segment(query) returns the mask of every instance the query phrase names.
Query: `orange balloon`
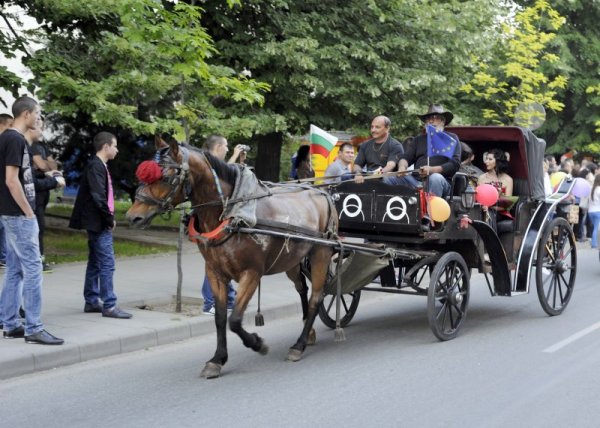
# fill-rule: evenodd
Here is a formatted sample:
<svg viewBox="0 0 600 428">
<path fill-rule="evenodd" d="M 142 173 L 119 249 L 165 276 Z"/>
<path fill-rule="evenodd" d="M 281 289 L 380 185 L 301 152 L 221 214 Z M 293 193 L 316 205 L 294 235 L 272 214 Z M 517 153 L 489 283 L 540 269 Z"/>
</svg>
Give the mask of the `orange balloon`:
<svg viewBox="0 0 600 428">
<path fill-rule="evenodd" d="M 430 214 L 433 221 L 439 222 L 443 222 L 447 220 L 450 216 L 451 212 L 449 204 L 443 198 L 439 197 L 432 197 L 430 201 Z"/>
</svg>

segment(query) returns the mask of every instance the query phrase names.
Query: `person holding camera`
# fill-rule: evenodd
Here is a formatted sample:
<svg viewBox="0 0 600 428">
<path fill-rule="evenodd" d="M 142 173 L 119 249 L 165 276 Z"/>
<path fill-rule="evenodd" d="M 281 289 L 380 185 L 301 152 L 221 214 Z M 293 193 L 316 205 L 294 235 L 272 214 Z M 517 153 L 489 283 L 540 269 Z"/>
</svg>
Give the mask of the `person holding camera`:
<svg viewBox="0 0 600 428">
<path fill-rule="evenodd" d="M 219 159 L 224 160 L 229 149 L 227 139 L 220 135 L 211 135 L 206 140 L 202 148 Z M 215 302 L 210 283 L 208 277 L 205 275 L 201 291 L 204 302 L 203 309 L 203 313 L 207 315 L 215 315 Z M 236 145 L 232 155 L 227 163 L 234 163 L 239 159 L 239 163 L 243 164 L 246 158 L 246 154 L 249 149 L 249 146 L 240 145 Z M 227 284 L 227 306 L 228 310 L 232 310 L 235 300 L 236 292 L 230 280 Z"/>
<path fill-rule="evenodd" d="M 239 144 L 234 147 L 234 148 L 232 156 L 230 158 L 227 163 L 236 163 L 236 161 L 240 164 L 245 165 L 246 160 L 247 156 L 247 153 L 250 149 L 250 147 L 246 145 Z"/>
</svg>

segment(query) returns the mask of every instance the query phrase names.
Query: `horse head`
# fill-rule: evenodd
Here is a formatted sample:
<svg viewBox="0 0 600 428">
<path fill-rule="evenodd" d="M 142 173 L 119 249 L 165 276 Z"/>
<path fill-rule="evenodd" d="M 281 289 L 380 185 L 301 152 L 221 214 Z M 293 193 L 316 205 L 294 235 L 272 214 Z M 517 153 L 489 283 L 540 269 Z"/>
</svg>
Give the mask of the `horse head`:
<svg viewBox="0 0 600 428">
<path fill-rule="evenodd" d="M 168 145 L 161 139 L 155 140 L 157 150 L 161 153 L 158 165 L 160 176 L 158 180 L 147 183 L 143 183 L 138 187 L 133 205 L 126 213 L 126 217 L 133 227 L 147 227 L 155 216 L 168 212 L 187 199 L 185 188 L 188 181 L 189 169 L 189 150 L 182 147 L 175 141 L 171 141 Z"/>
</svg>

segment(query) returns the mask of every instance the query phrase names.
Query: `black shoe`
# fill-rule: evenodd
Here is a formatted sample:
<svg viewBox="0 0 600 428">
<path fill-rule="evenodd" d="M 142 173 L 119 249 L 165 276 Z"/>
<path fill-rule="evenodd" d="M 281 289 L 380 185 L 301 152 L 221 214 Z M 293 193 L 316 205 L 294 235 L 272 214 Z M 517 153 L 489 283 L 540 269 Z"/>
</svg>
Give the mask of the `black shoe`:
<svg viewBox="0 0 600 428">
<path fill-rule="evenodd" d="M 122 319 L 128 319 L 132 317 L 132 314 L 126 312 L 120 309 L 120 308 L 116 306 L 108 310 L 103 311 L 102 314 L 103 317 L 106 317 Z"/>
<path fill-rule="evenodd" d="M 84 308 L 84 312 L 87 313 L 101 313 L 103 312 L 103 308 L 101 304 L 99 303 L 92 304 L 86 303 L 85 302 Z"/>
<path fill-rule="evenodd" d="M 3 337 L 7 339 L 23 338 L 25 336 L 24 333 L 24 328 L 25 327 L 21 326 L 9 331 L 4 331 L 3 333 Z"/>
<path fill-rule="evenodd" d="M 62 345 L 64 342 L 64 340 L 56 337 L 49 333 L 45 330 L 42 330 L 32 335 L 26 336 L 24 337 L 25 342 L 31 344 L 54 345 Z"/>
<path fill-rule="evenodd" d="M 43 265 L 43 272 L 48 273 L 52 273 L 53 271 L 53 269 L 50 264 L 44 262 Z"/>
</svg>

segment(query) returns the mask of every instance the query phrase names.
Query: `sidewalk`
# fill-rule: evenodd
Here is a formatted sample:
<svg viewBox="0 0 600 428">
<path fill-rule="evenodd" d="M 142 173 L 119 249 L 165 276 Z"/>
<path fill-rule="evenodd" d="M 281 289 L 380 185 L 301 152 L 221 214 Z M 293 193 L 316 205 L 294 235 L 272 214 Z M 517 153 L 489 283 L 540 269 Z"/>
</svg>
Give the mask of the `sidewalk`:
<svg viewBox="0 0 600 428">
<path fill-rule="evenodd" d="M 115 277 L 115 289 L 120 307 L 134 315 L 130 320 L 103 318 L 100 313 L 88 314 L 83 312 L 83 285 L 86 263 L 61 264 L 54 267 L 54 273 L 44 274 L 42 320 L 48 331 L 66 340 L 63 346 L 50 346 L 26 344 L 23 339 L 0 339 L 0 380 L 34 372 L 169 343 L 215 332 L 214 317 L 202 314 L 191 316 L 138 309 L 141 305 L 170 302 L 176 292 L 177 280 L 177 254 L 174 252 L 156 256 L 123 258 L 117 259 Z M 262 278 L 261 310 L 267 324 L 280 317 L 297 316 L 301 320 L 302 314 L 299 298 L 292 284 L 283 273 Z M 195 245 L 186 240 L 182 257 L 182 293 L 185 298 L 201 299 L 201 286 L 204 275 L 204 262 Z M 166 230 L 136 230 L 121 226 L 116 229 L 115 237 L 135 236 L 138 240 L 177 244 L 178 233 Z M 257 300 L 255 295 L 246 312 L 244 323 L 253 327 Z M 3 269 L 0 273 L 0 281 L 3 280 Z"/>
</svg>

